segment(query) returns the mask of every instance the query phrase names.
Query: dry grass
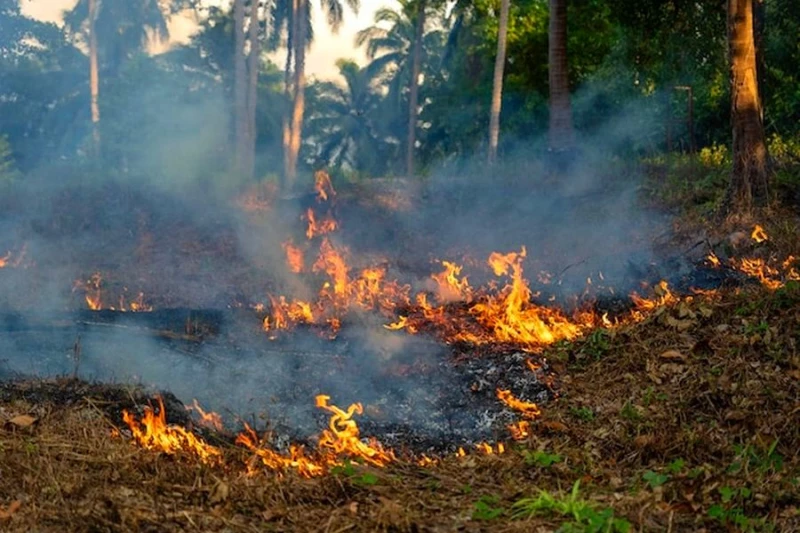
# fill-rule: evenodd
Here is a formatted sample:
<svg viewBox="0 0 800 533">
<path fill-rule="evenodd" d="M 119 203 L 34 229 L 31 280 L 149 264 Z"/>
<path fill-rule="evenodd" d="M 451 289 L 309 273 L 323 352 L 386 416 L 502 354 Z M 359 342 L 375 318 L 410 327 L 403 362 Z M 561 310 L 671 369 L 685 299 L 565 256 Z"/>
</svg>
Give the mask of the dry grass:
<svg viewBox="0 0 800 533">
<path fill-rule="evenodd" d="M 139 449 L 124 438 L 111 436 L 121 408 L 130 406 L 135 396 L 124 391 L 70 381 L 5 385 L 0 396 L 0 421 L 24 413 L 38 419 L 32 426 L 0 429 L 0 528 L 4 531 L 474 531 L 553 531 L 569 518 L 545 514 L 522 520 L 511 519 L 511 506 L 521 498 L 536 496 L 541 489 L 562 496 L 580 479 L 582 497 L 630 523 L 633 531 L 765 530 L 800 531 L 800 402 L 800 290 L 790 287 L 773 294 L 757 288 L 694 301 L 658 312 L 644 323 L 552 348 L 550 355 L 561 375 L 562 398 L 546 408 L 528 441 L 513 446 L 502 456 L 450 457 L 431 469 L 401 463 L 382 470 L 358 466 L 314 480 L 265 473 L 248 478 L 244 473 L 247 451 L 227 446 L 227 467 L 207 467 L 188 457 L 171 457 Z"/>
</svg>

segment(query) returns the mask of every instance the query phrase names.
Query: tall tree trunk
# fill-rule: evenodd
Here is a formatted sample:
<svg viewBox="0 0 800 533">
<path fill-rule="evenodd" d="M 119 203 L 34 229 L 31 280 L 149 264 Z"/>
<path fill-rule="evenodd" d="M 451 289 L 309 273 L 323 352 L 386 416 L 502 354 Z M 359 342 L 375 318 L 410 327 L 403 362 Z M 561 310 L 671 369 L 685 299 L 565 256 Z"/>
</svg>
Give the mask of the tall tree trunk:
<svg viewBox="0 0 800 533">
<path fill-rule="evenodd" d="M 416 127 L 418 111 L 418 102 L 419 80 L 421 66 L 422 44 L 424 33 L 426 0 L 417 0 L 417 15 L 412 57 L 412 63 L 411 76 L 409 84 L 409 94 L 408 127 L 406 149 L 406 166 L 407 176 L 410 178 L 414 176 L 415 148 L 416 140 Z"/>
<path fill-rule="evenodd" d="M 282 187 L 286 187 L 289 180 L 290 165 L 291 119 L 291 110 L 293 105 L 294 99 L 292 87 L 292 63 L 294 56 L 294 44 L 296 37 L 298 24 L 297 21 L 297 15 L 299 0 L 292 0 L 290 18 L 287 30 L 287 52 L 284 75 L 284 85 L 286 106 L 282 124 L 282 141 L 284 165 L 284 170 Z"/>
<path fill-rule="evenodd" d="M 548 48 L 549 74 L 550 115 L 549 124 L 549 146 L 551 150 L 558 152 L 569 151 L 573 147 L 574 139 L 571 110 L 569 95 L 567 41 L 567 5 L 566 0 L 549 0 L 549 44 Z"/>
<path fill-rule="evenodd" d="M 90 89 L 90 106 L 92 126 L 92 144 L 93 156 L 97 159 L 100 155 L 100 133 L 99 129 L 100 121 L 99 98 L 99 80 L 98 47 L 96 28 L 97 9 L 98 7 L 97 0 L 89 0 L 88 10 L 89 12 L 89 55 L 90 71 L 89 75 Z"/>
<path fill-rule="evenodd" d="M 509 9 L 510 0 L 501 0 L 501 7 L 499 19 L 497 51 L 494 72 L 492 97 L 490 113 L 489 134 L 489 151 L 488 156 L 490 165 L 496 161 L 499 137 L 500 117 L 502 101 L 504 65 L 505 65 L 508 23 Z"/>
<path fill-rule="evenodd" d="M 728 36 L 731 84 L 731 117 L 733 140 L 733 170 L 726 197 L 725 207 L 728 213 L 748 213 L 754 205 L 762 205 L 768 200 L 769 169 L 758 83 L 756 53 L 754 35 L 753 0 L 728 0 Z"/>
<path fill-rule="evenodd" d="M 247 87 L 246 66 L 244 52 L 244 25 L 245 11 L 244 0 L 234 0 L 234 34 L 235 38 L 234 49 L 234 103 L 235 161 L 234 165 L 237 173 L 245 173 L 245 164 L 247 133 L 246 110 Z"/>
<path fill-rule="evenodd" d="M 255 165 L 256 141 L 257 134 L 256 127 L 257 95 L 260 47 L 258 37 L 259 24 L 258 13 L 258 0 L 251 0 L 251 7 L 249 33 L 250 48 L 248 60 L 248 75 L 249 73 L 247 96 L 247 152 L 245 171 L 246 176 L 251 179 L 254 175 Z"/>
<path fill-rule="evenodd" d="M 306 30 L 306 17 L 308 6 L 308 0 L 299 0 L 296 13 L 298 21 L 296 26 L 295 49 L 294 96 L 290 128 L 289 157 L 289 166 L 287 170 L 287 185 L 290 189 L 294 185 L 297 175 L 297 165 L 302 136 L 302 129 L 305 99 L 305 74 Z"/>
</svg>

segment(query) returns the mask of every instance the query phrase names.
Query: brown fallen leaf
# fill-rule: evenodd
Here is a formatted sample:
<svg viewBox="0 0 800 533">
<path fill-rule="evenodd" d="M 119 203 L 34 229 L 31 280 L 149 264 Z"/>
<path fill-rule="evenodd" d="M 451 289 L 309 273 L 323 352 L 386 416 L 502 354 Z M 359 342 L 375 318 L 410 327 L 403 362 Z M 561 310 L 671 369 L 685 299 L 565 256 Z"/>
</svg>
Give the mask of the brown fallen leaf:
<svg viewBox="0 0 800 533">
<path fill-rule="evenodd" d="M 662 353 L 658 356 L 662 359 L 674 361 L 675 359 L 684 363 L 687 359 L 686 355 L 685 355 L 680 352 L 676 350 L 668 350 Z"/>
<path fill-rule="evenodd" d="M 220 482 L 215 485 L 211 491 L 209 499 L 209 503 L 214 504 L 221 503 L 225 501 L 229 498 L 230 494 L 230 486 L 223 482 Z"/>
<path fill-rule="evenodd" d="M 643 448 L 647 447 L 653 443 L 655 439 L 653 435 L 644 434 L 637 436 L 634 440 L 634 445 L 638 448 Z"/>
<path fill-rule="evenodd" d="M 20 500 L 14 500 L 5 510 L 0 507 L 0 520 L 5 520 L 10 519 L 12 515 L 18 511 L 22 504 Z"/>
<path fill-rule="evenodd" d="M 566 432 L 569 428 L 564 424 L 557 421 L 544 421 L 539 424 L 544 428 L 554 432 Z"/>
<path fill-rule="evenodd" d="M 29 427 L 35 424 L 39 420 L 29 415 L 19 415 L 12 418 L 6 422 L 4 426 L 8 431 L 19 429 L 24 429 Z"/>
</svg>

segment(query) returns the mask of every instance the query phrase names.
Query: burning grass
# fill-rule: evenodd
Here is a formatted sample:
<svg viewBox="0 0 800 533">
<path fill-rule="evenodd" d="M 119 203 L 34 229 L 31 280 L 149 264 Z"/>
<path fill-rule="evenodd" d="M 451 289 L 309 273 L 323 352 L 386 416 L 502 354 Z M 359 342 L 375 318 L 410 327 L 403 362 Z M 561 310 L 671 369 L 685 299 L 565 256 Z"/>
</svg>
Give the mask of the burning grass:
<svg viewBox="0 0 800 533">
<path fill-rule="evenodd" d="M 261 469 L 256 476 L 229 465 L 252 463 L 255 448 L 216 442 L 226 462 L 203 462 L 190 454 L 171 455 L 143 449 L 110 434 L 114 430 L 125 433 L 120 416 L 138 395 L 108 387 L 89 387 L 78 382 L 6 384 L 0 388 L 0 451 L 0 516 L 3 531 L 177 530 L 236 531 L 290 530 L 412 531 L 457 529 L 519 531 L 552 530 L 566 523 L 589 530 L 591 524 L 601 524 L 604 531 L 797 530 L 800 525 L 798 486 L 800 482 L 800 410 L 800 356 L 797 352 L 800 288 L 790 284 L 773 292 L 763 287 L 719 291 L 648 315 L 644 320 L 583 338 L 554 344 L 545 353 L 560 371 L 565 394 L 530 423 L 517 425 L 519 441 L 479 453 L 414 460 L 397 458 L 380 467 L 369 452 L 333 467 L 328 475 L 305 479 L 298 468 L 285 469 L 282 476 Z M 332 416 L 325 448 L 333 450 L 351 437 L 364 444 L 350 423 L 359 409 L 338 410 L 324 398 L 318 401 Z M 167 418 L 180 414 L 167 404 Z"/>
</svg>

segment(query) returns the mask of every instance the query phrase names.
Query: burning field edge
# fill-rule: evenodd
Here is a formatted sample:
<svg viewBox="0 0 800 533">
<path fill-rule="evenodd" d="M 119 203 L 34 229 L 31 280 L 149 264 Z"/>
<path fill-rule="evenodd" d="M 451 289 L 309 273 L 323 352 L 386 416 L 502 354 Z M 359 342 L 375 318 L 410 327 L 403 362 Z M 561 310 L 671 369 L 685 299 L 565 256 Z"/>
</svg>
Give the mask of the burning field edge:
<svg viewBox="0 0 800 533">
<path fill-rule="evenodd" d="M 324 477 L 304 478 L 294 470 L 249 472 L 253 451 L 205 428 L 198 434 L 222 453 L 224 461 L 203 462 L 188 452 L 158 453 L 133 445 L 122 415 L 154 401 L 132 387 L 91 384 L 69 379 L 5 383 L 0 388 L 0 528 L 4 531 L 376 531 L 450 531 L 454 530 L 551 531 L 560 527 L 575 531 L 797 531 L 800 527 L 800 403 L 800 354 L 800 287 L 793 281 L 777 289 L 761 286 L 731 288 L 658 307 L 645 320 L 614 329 L 598 329 L 582 338 L 554 344 L 544 352 L 562 382 L 563 395 L 545 407 L 522 440 L 505 443 L 504 453 L 471 450 L 461 457 L 449 453 L 428 466 L 400 456 L 381 467 L 359 459 L 341 461 Z M 168 421 L 190 428 L 190 416 L 174 397 L 163 395 Z"/>
</svg>

